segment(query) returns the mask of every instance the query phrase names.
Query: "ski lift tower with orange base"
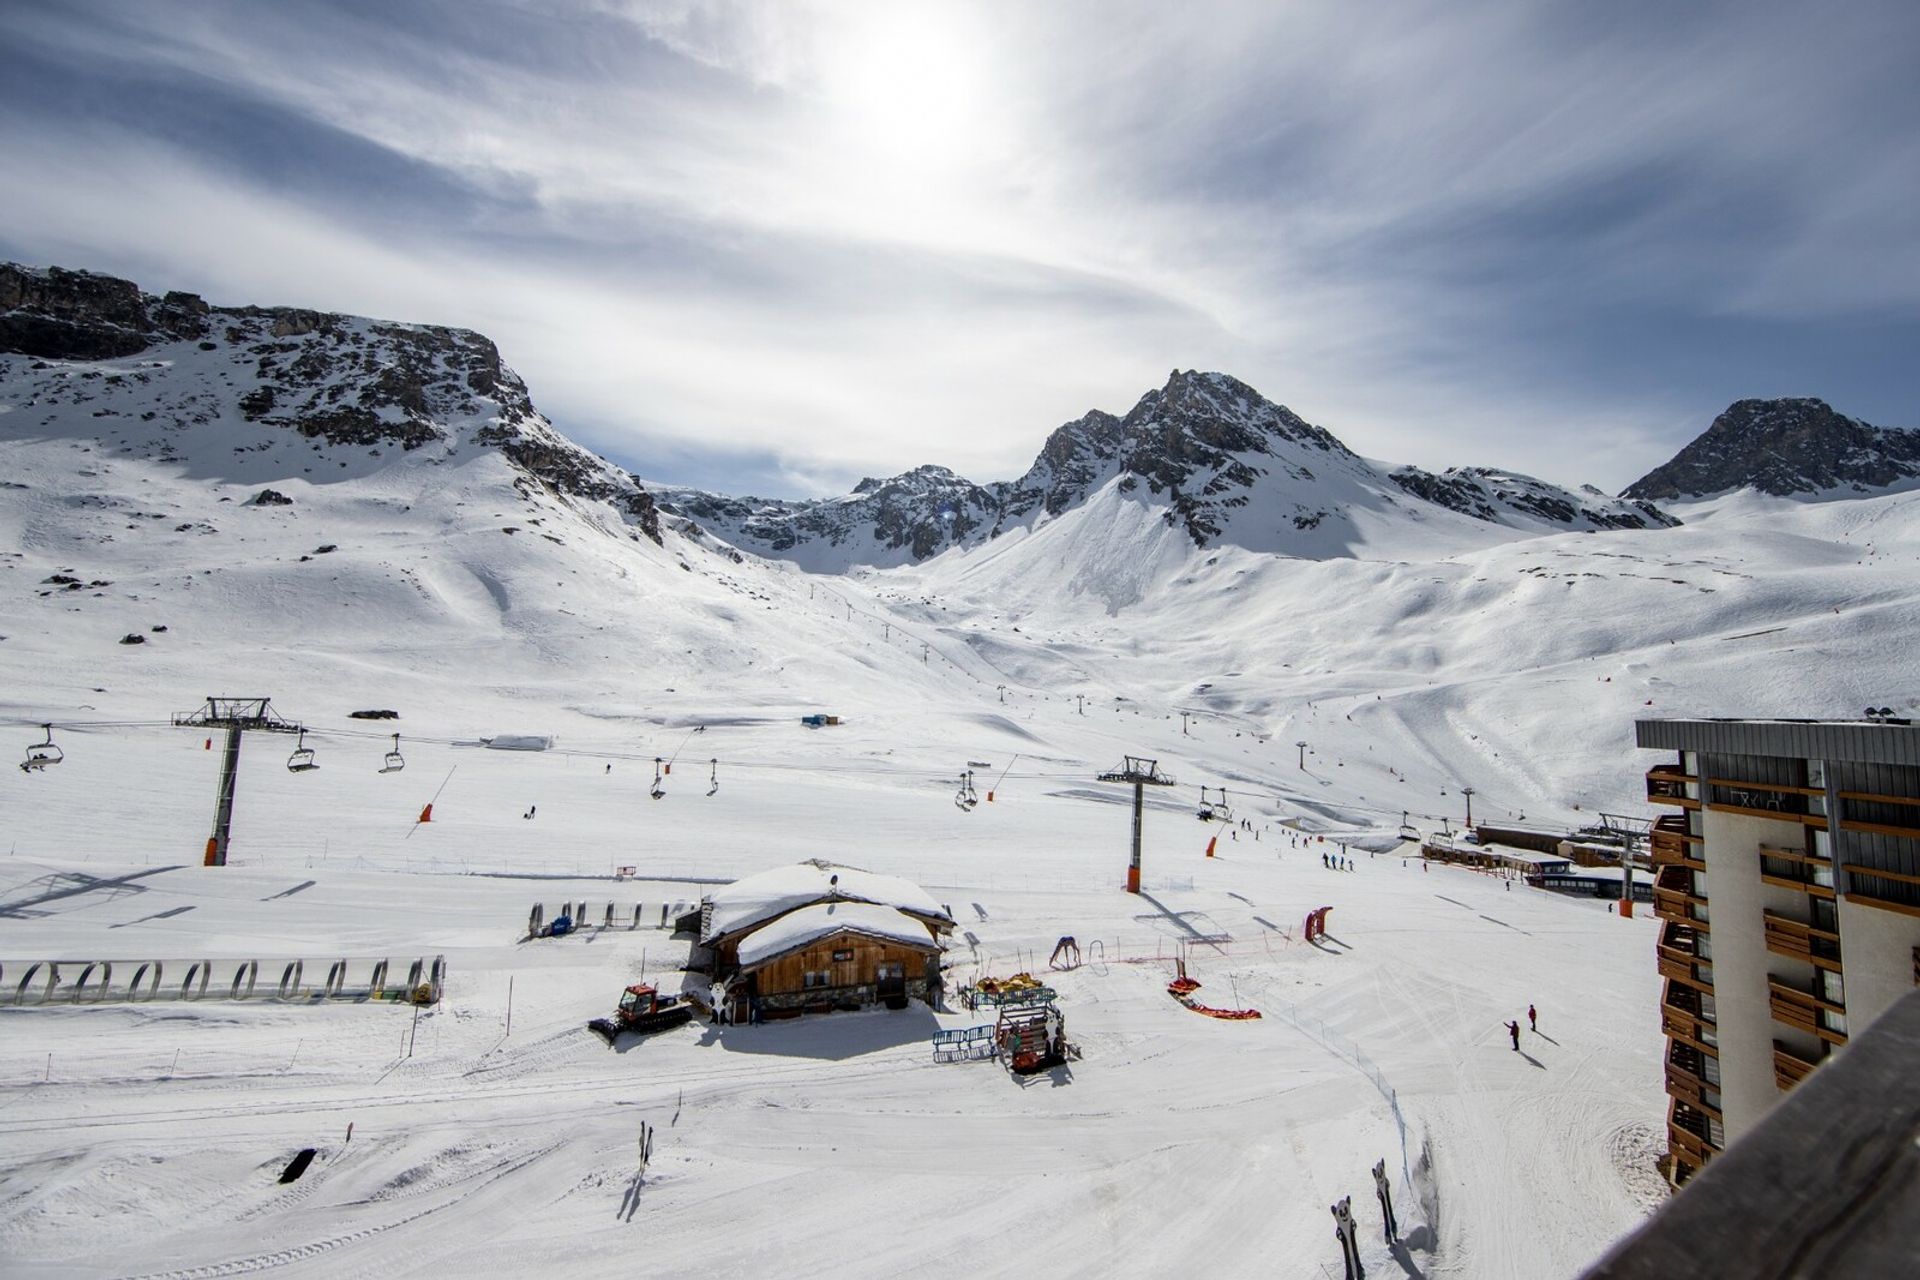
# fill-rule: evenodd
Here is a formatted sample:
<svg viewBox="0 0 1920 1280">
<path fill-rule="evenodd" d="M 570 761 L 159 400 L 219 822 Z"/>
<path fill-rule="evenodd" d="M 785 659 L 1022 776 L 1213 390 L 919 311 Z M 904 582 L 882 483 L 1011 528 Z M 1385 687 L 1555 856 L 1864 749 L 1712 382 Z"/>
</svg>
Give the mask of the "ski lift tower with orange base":
<svg viewBox="0 0 1920 1280">
<path fill-rule="evenodd" d="M 1133 788 L 1131 857 L 1126 884 L 1126 892 L 1138 894 L 1141 888 L 1141 863 L 1144 790 L 1146 786 L 1175 786 L 1175 779 L 1159 772 L 1156 760 L 1125 756 L 1121 768 L 1097 775 L 1099 782 L 1132 784 Z"/>
<path fill-rule="evenodd" d="M 269 698 L 239 698 L 210 696 L 204 706 L 193 712 L 172 716 L 173 725 L 197 730 L 221 728 L 226 732 L 213 830 L 206 844 L 204 866 L 226 866 L 242 734 L 247 731 L 262 731 L 276 733 L 300 733 L 302 726 L 284 719 L 271 710 Z"/>
</svg>

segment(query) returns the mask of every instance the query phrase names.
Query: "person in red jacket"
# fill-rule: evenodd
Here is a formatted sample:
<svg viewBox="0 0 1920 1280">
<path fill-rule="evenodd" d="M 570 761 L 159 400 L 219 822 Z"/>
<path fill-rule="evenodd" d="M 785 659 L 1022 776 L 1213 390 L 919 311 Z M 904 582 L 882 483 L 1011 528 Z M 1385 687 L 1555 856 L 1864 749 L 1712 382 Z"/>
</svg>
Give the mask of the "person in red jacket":
<svg viewBox="0 0 1920 1280">
<path fill-rule="evenodd" d="M 1533 1031 L 1537 1032 L 1537 1015 L 1535 1007 L 1530 1004 L 1527 1010 L 1527 1014 L 1529 1021 L 1529 1029 Z"/>
<path fill-rule="evenodd" d="M 1519 1026 L 1517 1021 L 1509 1021 L 1506 1026 L 1512 1040 L 1512 1046 L 1513 1050 L 1518 1051 L 1519 1041 Z"/>
</svg>

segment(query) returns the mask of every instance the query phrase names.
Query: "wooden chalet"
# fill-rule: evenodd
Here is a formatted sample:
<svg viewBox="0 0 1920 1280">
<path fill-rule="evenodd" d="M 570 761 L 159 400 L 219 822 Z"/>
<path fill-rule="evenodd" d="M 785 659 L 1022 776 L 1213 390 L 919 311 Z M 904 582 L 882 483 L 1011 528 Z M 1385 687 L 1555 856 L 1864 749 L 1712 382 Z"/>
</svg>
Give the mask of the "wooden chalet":
<svg viewBox="0 0 1920 1280">
<path fill-rule="evenodd" d="M 932 1002 L 945 937 L 954 928 L 950 912 L 916 885 L 903 879 L 815 860 L 748 877 L 709 894 L 699 910 L 697 959 L 721 990 L 719 998 L 729 1018 L 738 1021 L 884 1003 L 899 1009 L 912 997 Z"/>
</svg>

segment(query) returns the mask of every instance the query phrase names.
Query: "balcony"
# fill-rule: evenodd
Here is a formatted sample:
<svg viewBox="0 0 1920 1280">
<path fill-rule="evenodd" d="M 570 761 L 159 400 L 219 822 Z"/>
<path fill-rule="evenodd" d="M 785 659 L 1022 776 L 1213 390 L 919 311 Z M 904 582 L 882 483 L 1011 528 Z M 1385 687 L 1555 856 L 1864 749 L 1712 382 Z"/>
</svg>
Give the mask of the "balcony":
<svg viewBox="0 0 1920 1280">
<path fill-rule="evenodd" d="M 1763 929 L 1766 949 L 1774 954 L 1837 971 L 1841 969 L 1839 935 L 1789 918 L 1772 909 L 1763 909 Z"/>
<path fill-rule="evenodd" d="M 1661 947 L 1658 953 L 1657 969 L 1661 978 L 1682 983 L 1709 993 L 1713 992 L 1713 985 L 1710 977 L 1699 969 L 1694 958 L 1688 954 Z"/>
<path fill-rule="evenodd" d="M 1696 847 L 1702 839 L 1686 831 L 1686 819 L 1680 815 L 1668 815 L 1657 820 L 1650 834 L 1650 854 L 1652 866 L 1657 869 L 1663 866 L 1673 865 L 1701 871 L 1705 871 L 1705 863 L 1698 858 Z"/>
<path fill-rule="evenodd" d="M 1714 1118 L 1720 1118 L 1720 1110 L 1706 1101 L 1706 1093 L 1718 1088 L 1707 1075 L 1708 1063 L 1707 1056 L 1698 1049 L 1681 1042 L 1675 1042 L 1670 1045 L 1665 1071 L 1666 1090 L 1670 1097 L 1680 1100 Z"/>
<path fill-rule="evenodd" d="M 1684 1161 L 1697 1170 L 1711 1159 L 1716 1150 L 1709 1141 L 1710 1127 L 1706 1113 L 1676 1098 L 1670 1105 L 1668 1130 L 1670 1150 L 1676 1158 Z"/>
<path fill-rule="evenodd" d="M 1646 775 L 1646 796 L 1650 803 L 1675 804 L 1693 808 L 1699 808 L 1699 800 L 1687 793 L 1688 784 L 1698 784 L 1699 778 L 1678 771 L 1670 767 L 1655 767 Z"/>
<path fill-rule="evenodd" d="M 1809 821 L 1818 826 L 1826 826 L 1825 818 L 1812 812 L 1810 801 L 1816 798 L 1824 801 L 1825 789 L 1792 785 L 1719 778 L 1708 778 L 1707 807 L 1786 821 Z"/>
<path fill-rule="evenodd" d="M 1707 1108 L 1703 1100 L 1704 1082 L 1684 1069 L 1670 1062 L 1665 1067 L 1665 1077 L 1666 1091 L 1670 1097 L 1687 1103 L 1715 1115 L 1719 1115 L 1718 1110 Z"/>
<path fill-rule="evenodd" d="M 1657 948 L 1657 965 L 1661 977 L 1683 983 L 1710 993 L 1713 989 L 1710 965 L 1704 973 L 1699 967 L 1701 961 L 1699 950 L 1700 931 L 1688 925 L 1676 922 L 1669 922 L 1663 926 L 1662 936 Z"/>
<path fill-rule="evenodd" d="M 1702 903 L 1706 900 L 1693 894 L 1693 872 L 1684 866 L 1671 864 L 1657 868 L 1653 900 L 1656 915 L 1670 921 L 1686 923 L 1692 920 L 1687 911 L 1689 904 Z"/>
<path fill-rule="evenodd" d="M 1706 930 L 1690 924 L 1675 922 L 1663 924 L 1658 946 L 1664 950 L 1670 950 L 1690 958 L 1702 958 L 1702 946 L 1708 935 Z"/>
<path fill-rule="evenodd" d="M 1818 1064 L 1803 1057 L 1776 1039 L 1773 1043 L 1773 1070 L 1777 1087 L 1784 1092 L 1789 1090 L 1814 1070 Z"/>
<path fill-rule="evenodd" d="M 1705 1017 L 1703 992 L 1698 988 L 1669 981 L 1665 987 L 1661 1010 L 1663 1035 L 1706 1050 L 1713 1050 L 1717 1043 L 1717 1030 L 1713 1022 Z"/>
<path fill-rule="evenodd" d="M 1799 990 L 1774 979 L 1769 979 L 1769 1011 L 1775 1021 L 1833 1044 L 1846 1044 L 1846 1033 L 1832 1030 L 1822 1024 L 1820 1017 L 1822 1011 L 1844 1015 L 1844 1007 L 1830 1002 L 1809 992 Z"/>
<path fill-rule="evenodd" d="M 1920 916 L 1920 877 L 1891 869 L 1848 863 L 1849 888 L 1847 898 L 1848 902 L 1912 916 Z"/>
<path fill-rule="evenodd" d="M 1651 843 L 1651 866 L 1655 870 L 1668 866 L 1676 866 L 1692 871 L 1704 872 L 1707 864 L 1698 857 L 1695 848 L 1677 840 L 1663 840 L 1657 831 Z"/>
<path fill-rule="evenodd" d="M 1832 865 L 1827 859 L 1810 854 L 1801 849 L 1764 845 L 1759 846 L 1762 881 L 1776 886 L 1801 891 L 1813 896 L 1832 899 L 1834 895 L 1834 877 Z"/>
</svg>

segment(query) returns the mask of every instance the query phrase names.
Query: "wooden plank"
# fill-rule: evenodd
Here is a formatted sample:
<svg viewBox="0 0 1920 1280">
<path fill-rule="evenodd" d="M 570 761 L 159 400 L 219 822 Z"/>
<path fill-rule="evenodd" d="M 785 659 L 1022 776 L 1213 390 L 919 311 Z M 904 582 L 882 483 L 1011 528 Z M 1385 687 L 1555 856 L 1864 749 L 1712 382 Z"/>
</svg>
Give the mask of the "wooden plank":
<svg viewBox="0 0 1920 1280">
<path fill-rule="evenodd" d="M 1723 803 L 1711 802 L 1704 806 L 1710 811 L 1728 813 L 1784 822 L 1795 822 L 1820 830 L 1829 829 L 1826 816 L 1757 808 L 1752 808 Z"/>
<path fill-rule="evenodd" d="M 1861 864 L 1847 863 L 1844 868 L 1850 873 L 1868 877 L 1875 877 L 1913 885 L 1920 885 L 1920 876 L 1889 870 L 1870 867 Z"/>
<path fill-rule="evenodd" d="M 1842 791 L 1838 793 L 1841 799 L 1866 803 L 1888 804 L 1915 807 L 1920 807 L 1920 797 L 1895 796 L 1864 792 Z"/>
<path fill-rule="evenodd" d="M 1843 830 L 1864 833 L 1885 835 L 1908 839 L 1920 840 L 1920 827 L 1910 827 L 1843 819 L 1841 826 Z"/>
<path fill-rule="evenodd" d="M 1779 784 L 1720 778 L 1710 778 L 1706 781 L 1711 785 L 1740 790 L 1764 791 L 1782 794 L 1791 794 L 1807 796 L 1825 796 L 1825 789 L 1786 784 Z"/>
<path fill-rule="evenodd" d="M 1920 907 L 1895 902 L 1856 891 L 1851 891 L 1844 895 L 1846 901 L 1875 909 L 1884 910 L 1920 918 Z"/>
</svg>

